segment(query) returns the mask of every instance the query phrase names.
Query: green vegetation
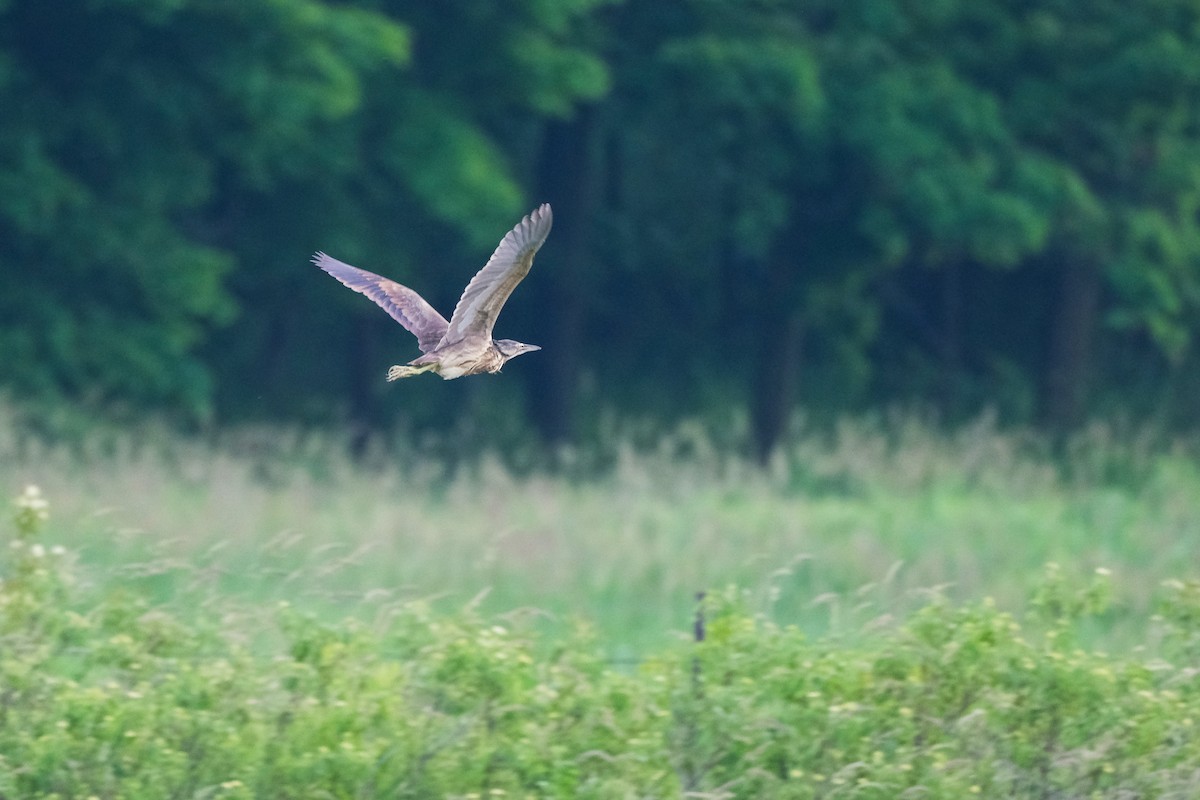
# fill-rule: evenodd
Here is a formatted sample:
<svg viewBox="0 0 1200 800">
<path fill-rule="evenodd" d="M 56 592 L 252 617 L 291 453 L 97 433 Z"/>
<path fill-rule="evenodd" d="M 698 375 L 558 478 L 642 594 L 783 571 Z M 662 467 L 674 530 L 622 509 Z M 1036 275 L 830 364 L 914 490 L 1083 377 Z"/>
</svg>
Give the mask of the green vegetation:
<svg viewBox="0 0 1200 800">
<path fill-rule="evenodd" d="M 884 614 L 899 616 L 922 604 L 931 587 L 958 601 L 993 597 L 1002 609 L 1019 613 L 1047 561 L 1083 574 L 1105 567 L 1116 575 L 1116 605 L 1089 628 L 1107 646 L 1140 637 L 1159 584 L 1199 557 L 1200 479 L 1195 446 L 1094 427 L 1067 442 L 1063 459 L 1052 457 L 1034 435 L 1000 431 L 986 418 L 946 435 L 913 418 L 844 420 L 832 433 L 801 429 L 766 472 L 723 450 L 697 425 L 641 447 L 617 434 L 607 447 L 574 456 L 586 478 L 530 469 L 519 475 L 488 456 L 448 469 L 443 460 L 410 450 L 385 459 L 382 446 L 354 462 L 338 439 L 275 429 L 224 434 L 215 444 L 180 438 L 153 427 L 93 436 L 73 445 L 47 445 L 12 421 L 0 441 L 0 486 L 39 484 L 58 508 L 45 536 L 77 553 L 84 566 L 180 610 L 211 606 L 236 597 L 265 606 L 285 600 L 330 620 L 349 613 L 372 614 L 365 601 L 432 599 L 442 610 L 460 608 L 478 596 L 485 614 L 532 606 L 550 613 L 558 630 L 575 618 L 587 619 L 615 658 L 636 658 L 657 648 L 668 632 L 688 627 L 694 592 L 733 583 L 753 592 L 753 610 L 813 632 L 847 633 Z"/>
<path fill-rule="evenodd" d="M 799 405 L 830 416 L 916 400 L 957 421 L 996 407 L 1007 421 L 1067 431 L 1092 414 L 1121 408 L 1175 426 L 1193 424 L 1200 392 L 1200 9 L 1192 0 L 898 3 L 892 0 L 747 3 L 742 0 L 459 0 L 449 6 L 409 0 L 278 0 L 257 4 L 180 0 L 0 0 L 0 321 L 1 387 L 37 404 L 63 399 L 91 414 L 169 413 L 186 422 L 348 423 L 365 434 L 397 424 L 494 445 L 517 438 L 576 443 L 602 436 L 606 416 L 655 419 L 665 430 L 685 419 L 749 415 L 738 444 L 767 461 Z M 388 318 L 317 274 L 307 259 L 317 248 L 417 287 L 444 311 L 518 216 L 545 200 L 555 205 L 556 227 L 529 280 L 503 314 L 501 333 L 546 347 L 498 380 L 385 387 L 382 371 L 416 348 Z"/>
<path fill-rule="evenodd" d="M 815 639 L 746 612 L 744 595 L 729 589 L 705 604 L 707 636 L 702 643 L 665 644 L 633 670 L 612 669 L 582 628 L 545 646 L 518 616 L 435 615 L 421 602 L 383 602 L 374 621 L 323 624 L 289 607 L 240 615 L 203 608 L 186 619 L 113 586 L 81 589 L 68 552 L 44 544 L 47 502 L 31 487 L 18 498 L 15 525 L 7 529 L 0 587 L 0 793 L 7 797 L 236 798 L 483 797 L 901 797 L 1187 797 L 1198 792 L 1200 681 L 1191 665 L 1200 649 L 1200 585 L 1169 583 L 1148 647 L 1117 657 L 1078 648 L 1073 637 L 1078 621 L 1105 609 L 1110 584 L 1104 573 L 1077 586 L 1052 569 L 1032 597 L 1030 629 L 987 602 L 956 605 L 935 598 L 902 624 L 876 630 L 855 643 Z"/>
<path fill-rule="evenodd" d="M 977 0 L 970 2 L 672 0 L 270 0 L 0 0 L 0 493 L 26 490 L 0 546 L 0 798 L 227 797 L 1193 797 L 1198 795 L 1200 587 L 1186 571 L 1200 563 L 1200 347 L 1200 6 L 1192 0 Z M 397 325 L 307 264 L 316 249 L 413 285 L 446 312 L 502 233 L 537 202 L 553 203 L 557 227 L 496 331 L 546 348 L 495 379 L 383 383 L 383 369 L 416 349 Z M 707 640 L 690 642 L 696 592 L 704 590 Z M 930 410 L 928 418 L 879 412 L 896 404 Z"/>
</svg>

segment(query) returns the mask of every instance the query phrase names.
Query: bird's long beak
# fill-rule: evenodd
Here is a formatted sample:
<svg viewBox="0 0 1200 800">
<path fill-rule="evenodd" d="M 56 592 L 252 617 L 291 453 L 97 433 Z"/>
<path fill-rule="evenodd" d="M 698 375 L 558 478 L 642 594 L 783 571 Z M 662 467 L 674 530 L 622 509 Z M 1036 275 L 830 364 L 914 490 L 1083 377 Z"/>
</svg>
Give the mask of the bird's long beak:
<svg viewBox="0 0 1200 800">
<path fill-rule="evenodd" d="M 527 352 L 537 351 L 542 349 L 542 346 L 533 345 L 529 345 L 525 345 Z"/>
</svg>

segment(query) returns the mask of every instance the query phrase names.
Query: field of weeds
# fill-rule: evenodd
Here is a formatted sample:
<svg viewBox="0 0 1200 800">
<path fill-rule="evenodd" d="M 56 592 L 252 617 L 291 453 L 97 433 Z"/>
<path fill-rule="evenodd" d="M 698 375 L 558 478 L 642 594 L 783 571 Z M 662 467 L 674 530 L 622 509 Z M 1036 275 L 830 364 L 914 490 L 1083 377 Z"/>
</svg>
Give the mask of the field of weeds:
<svg viewBox="0 0 1200 800">
<path fill-rule="evenodd" d="M 846 634 L 902 617 L 935 593 L 959 602 L 992 598 L 999 609 L 1020 613 L 1049 562 L 1071 576 L 1087 577 L 1099 568 L 1112 576 L 1113 606 L 1086 631 L 1090 640 L 1118 644 L 1143 631 L 1165 580 L 1186 577 L 1200 560 L 1200 466 L 1194 441 L 1167 441 L 1095 425 L 1052 454 L 1033 434 L 1000 430 L 986 418 L 946 434 L 914 417 L 845 421 L 830 430 L 800 430 L 767 471 L 723 450 L 699 427 L 685 427 L 642 448 L 617 438 L 605 448 L 604 466 L 582 475 L 511 469 L 487 455 L 454 466 L 414 452 L 384 457 L 382 447 L 354 460 L 336 437 L 274 430 L 244 431 L 208 440 L 186 439 L 150 425 L 55 445 L 23 434 L 11 413 L 0 428 L 0 484 L 10 496 L 33 483 L 55 504 L 44 539 L 71 551 L 87 584 L 135 590 L 158 603 L 181 611 L 231 603 L 265 608 L 283 600 L 325 619 L 370 615 L 378 603 L 421 598 L 446 611 L 477 604 L 485 614 L 534 609 L 545 627 L 590 624 L 614 659 L 637 659 L 690 625 L 695 592 L 736 585 L 748 592 L 753 612 L 815 634 Z"/>
</svg>

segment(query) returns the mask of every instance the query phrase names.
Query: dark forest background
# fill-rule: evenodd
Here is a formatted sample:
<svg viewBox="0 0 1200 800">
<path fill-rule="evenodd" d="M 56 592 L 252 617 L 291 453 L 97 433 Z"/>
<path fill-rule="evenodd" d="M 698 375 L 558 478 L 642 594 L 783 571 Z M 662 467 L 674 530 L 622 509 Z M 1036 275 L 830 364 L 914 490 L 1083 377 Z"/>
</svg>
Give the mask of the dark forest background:
<svg viewBox="0 0 1200 800">
<path fill-rule="evenodd" d="M 70 408 L 115 418 L 154 414 L 204 426 L 265 421 L 347 425 L 362 433 L 392 427 L 584 443 L 612 419 L 736 421 L 753 453 L 769 454 L 796 408 L 831 414 L 900 404 L 932 409 L 951 421 L 991 407 L 1006 420 L 1063 432 L 1094 414 L 1126 413 L 1172 426 L 1194 424 L 1200 394 L 1200 6 L 1190 0 L 809 0 L 535 0 L 430 2 L 287 0 L 0 0 L 0 389 L 30 408 Z M 496 334 L 544 346 L 497 377 L 384 383 L 385 368 L 416 356 L 415 341 L 380 311 L 307 263 L 316 249 L 413 286 L 445 313 L 509 227 L 543 200 L 555 206 L 555 231 L 501 317 Z"/>
</svg>

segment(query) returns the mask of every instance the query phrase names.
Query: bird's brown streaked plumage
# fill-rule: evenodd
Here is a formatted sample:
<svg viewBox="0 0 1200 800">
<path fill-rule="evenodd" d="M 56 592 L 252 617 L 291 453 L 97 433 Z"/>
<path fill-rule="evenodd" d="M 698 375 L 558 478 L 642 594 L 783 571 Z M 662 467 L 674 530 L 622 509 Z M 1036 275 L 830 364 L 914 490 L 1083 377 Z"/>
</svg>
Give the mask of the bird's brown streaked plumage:
<svg viewBox="0 0 1200 800">
<path fill-rule="evenodd" d="M 393 366 L 388 373 L 388 381 L 432 370 L 447 379 L 484 372 L 498 372 L 505 362 L 519 354 L 541 348 L 509 340 L 492 340 L 492 331 L 501 309 L 517 285 L 529 272 L 534 256 L 548 236 L 552 223 L 552 213 L 549 204 L 543 204 L 520 222 L 503 239 L 487 263 L 468 283 L 449 322 L 415 291 L 379 275 L 351 266 L 320 252 L 314 255 L 313 262 L 348 287 L 369 297 L 418 338 L 418 344 L 424 355 L 404 366 Z"/>
<path fill-rule="evenodd" d="M 415 291 L 391 280 L 352 266 L 333 258 L 322 252 L 317 252 L 313 258 L 313 262 L 346 286 L 369 297 L 418 339 L 418 347 L 425 354 L 434 349 L 444 336 L 449 322 Z"/>
</svg>

